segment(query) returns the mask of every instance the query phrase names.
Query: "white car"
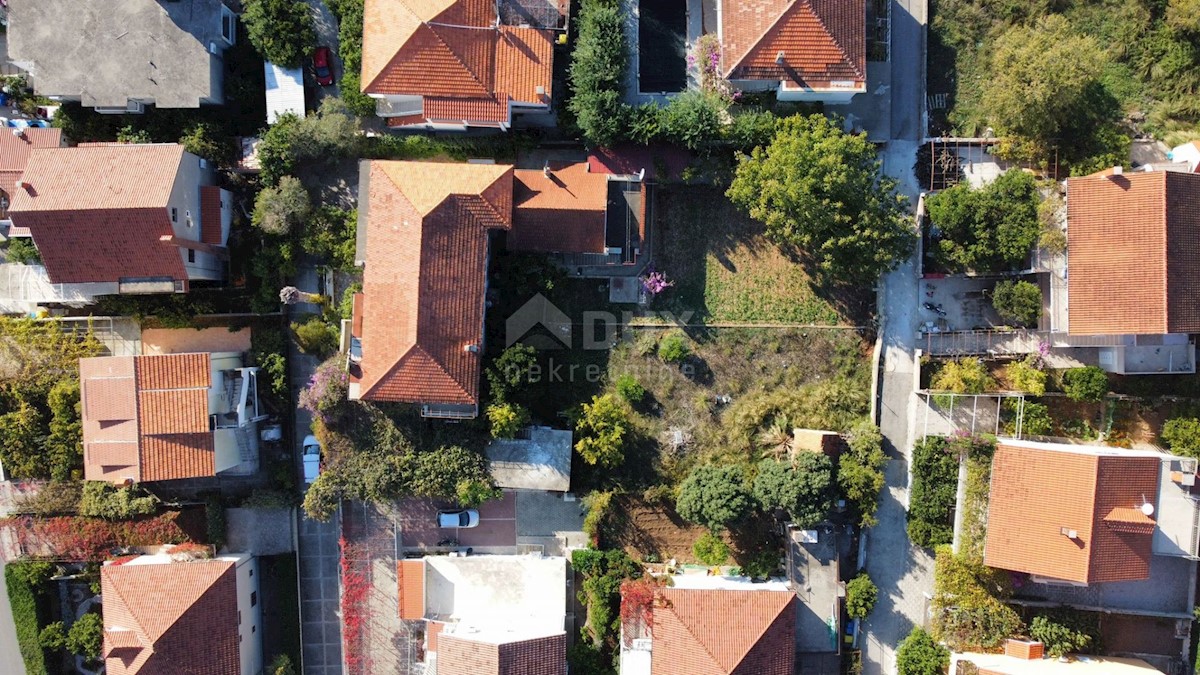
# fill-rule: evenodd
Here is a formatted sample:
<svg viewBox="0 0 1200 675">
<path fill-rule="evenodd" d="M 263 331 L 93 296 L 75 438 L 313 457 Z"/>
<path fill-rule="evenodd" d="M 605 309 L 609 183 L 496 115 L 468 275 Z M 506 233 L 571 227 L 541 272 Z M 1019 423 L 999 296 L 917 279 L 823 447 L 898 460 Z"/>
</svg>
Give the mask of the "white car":
<svg viewBox="0 0 1200 675">
<path fill-rule="evenodd" d="M 438 511 L 438 524 L 439 528 L 472 528 L 477 526 L 480 520 L 478 511 L 474 509 L 460 509 L 462 510 L 442 511 Z"/>
<path fill-rule="evenodd" d="M 320 472 L 320 445 L 317 439 L 312 435 L 307 435 L 303 441 L 303 455 L 302 453 L 304 480 L 305 484 L 310 484 L 315 481 Z"/>
</svg>

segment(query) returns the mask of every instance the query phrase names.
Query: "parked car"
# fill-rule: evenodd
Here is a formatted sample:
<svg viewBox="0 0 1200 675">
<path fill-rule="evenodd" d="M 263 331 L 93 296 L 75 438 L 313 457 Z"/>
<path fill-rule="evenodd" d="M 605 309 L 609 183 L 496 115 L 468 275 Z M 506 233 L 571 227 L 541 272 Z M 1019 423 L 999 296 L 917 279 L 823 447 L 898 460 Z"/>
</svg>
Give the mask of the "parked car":
<svg viewBox="0 0 1200 675">
<path fill-rule="evenodd" d="M 320 445 L 318 440 L 312 435 L 307 435 L 303 442 L 303 452 L 302 456 L 303 464 L 304 481 L 306 485 L 314 482 L 320 473 Z"/>
<path fill-rule="evenodd" d="M 478 511 L 474 509 L 463 509 L 459 510 L 444 510 L 438 512 L 438 526 L 441 528 L 472 528 L 477 526 L 480 520 Z"/>
<path fill-rule="evenodd" d="M 329 48 L 324 46 L 316 47 L 313 57 L 313 62 L 317 84 L 321 86 L 330 86 L 334 84 L 334 78 L 331 59 L 331 52 Z"/>
</svg>

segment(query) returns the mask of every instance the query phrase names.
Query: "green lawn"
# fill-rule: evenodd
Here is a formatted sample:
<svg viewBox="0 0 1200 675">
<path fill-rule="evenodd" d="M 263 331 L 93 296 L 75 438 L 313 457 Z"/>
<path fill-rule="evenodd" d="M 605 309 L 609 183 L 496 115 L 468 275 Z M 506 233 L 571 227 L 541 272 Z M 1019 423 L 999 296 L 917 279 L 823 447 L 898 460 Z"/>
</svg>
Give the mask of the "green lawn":
<svg viewBox="0 0 1200 675">
<path fill-rule="evenodd" d="M 814 284 L 804 265 L 785 256 L 765 238 L 763 226 L 734 207 L 720 189 L 709 186 L 673 186 L 661 187 L 657 192 L 654 247 L 655 267 L 676 284 L 664 292 L 662 302 L 674 311 L 694 311 L 707 322 L 736 322 L 834 325 L 862 322 L 869 290 L 847 293 L 843 288 L 832 292 Z"/>
</svg>

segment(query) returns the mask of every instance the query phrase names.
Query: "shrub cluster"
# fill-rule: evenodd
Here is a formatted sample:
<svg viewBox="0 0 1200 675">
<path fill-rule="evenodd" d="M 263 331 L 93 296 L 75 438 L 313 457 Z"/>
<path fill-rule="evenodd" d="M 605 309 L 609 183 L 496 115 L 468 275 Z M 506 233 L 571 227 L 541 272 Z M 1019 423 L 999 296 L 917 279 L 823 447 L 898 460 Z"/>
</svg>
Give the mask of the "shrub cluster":
<svg viewBox="0 0 1200 675">
<path fill-rule="evenodd" d="M 913 543 L 928 548 L 950 543 L 953 537 L 953 510 L 956 504 L 959 458 L 959 449 L 948 442 L 946 438 L 929 436 L 914 446 L 912 454 L 912 483 L 908 516 L 908 534 Z"/>
</svg>

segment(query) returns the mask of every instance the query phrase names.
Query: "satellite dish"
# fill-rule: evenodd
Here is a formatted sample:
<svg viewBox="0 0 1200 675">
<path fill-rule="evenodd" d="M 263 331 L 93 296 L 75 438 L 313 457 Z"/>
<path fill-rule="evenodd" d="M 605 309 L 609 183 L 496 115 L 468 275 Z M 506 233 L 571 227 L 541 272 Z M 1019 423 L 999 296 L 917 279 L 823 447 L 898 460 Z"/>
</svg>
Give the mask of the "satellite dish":
<svg viewBox="0 0 1200 675">
<path fill-rule="evenodd" d="M 1151 503 L 1145 501 L 1140 508 L 1141 512 L 1148 517 L 1152 516 L 1155 510 L 1155 506 Z"/>
</svg>

